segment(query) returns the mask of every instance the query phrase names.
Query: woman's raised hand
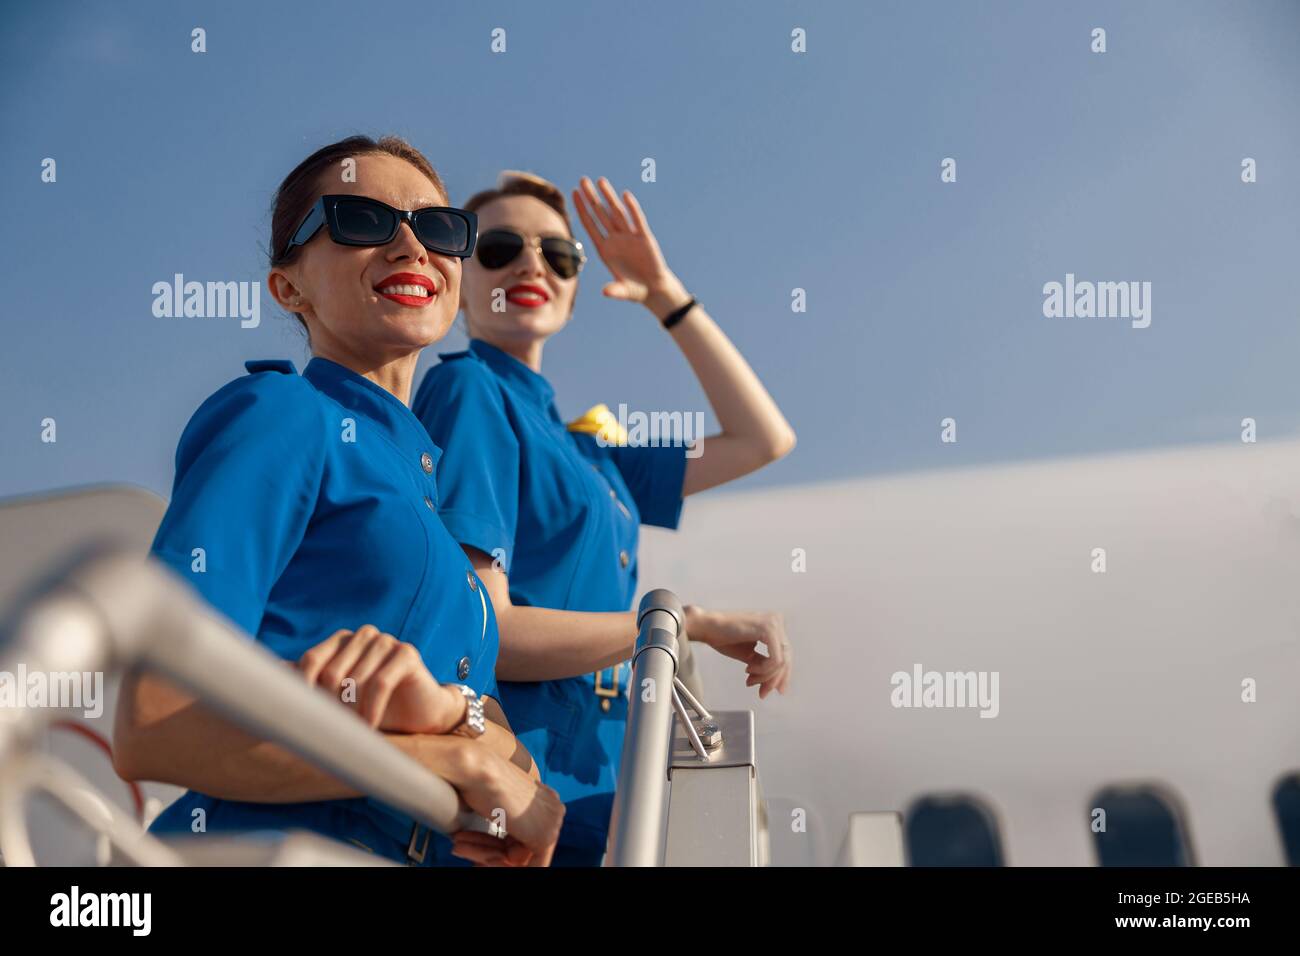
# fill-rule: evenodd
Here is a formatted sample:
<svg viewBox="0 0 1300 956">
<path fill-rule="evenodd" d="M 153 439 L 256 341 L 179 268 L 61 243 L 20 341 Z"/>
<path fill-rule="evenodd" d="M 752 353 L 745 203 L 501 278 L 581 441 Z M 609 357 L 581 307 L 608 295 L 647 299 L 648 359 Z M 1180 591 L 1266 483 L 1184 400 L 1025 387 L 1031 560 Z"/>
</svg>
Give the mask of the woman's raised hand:
<svg viewBox="0 0 1300 956">
<path fill-rule="evenodd" d="M 602 177 L 594 183 L 587 177 L 583 177 L 572 195 L 576 210 L 600 257 L 615 279 L 602 288 L 607 297 L 645 304 L 658 312 L 670 311 L 688 299 L 684 287 L 669 267 L 635 197 L 630 191 L 624 190 L 621 199 L 607 179 Z"/>
<path fill-rule="evenodd" d="M 304 654 L 296 664 L 310 685 L 319 685 L 356 710 L 372 728 L 399 733 L 447 733 L 461 719 L 466 706 L 463 697 L 455 689 L 439 685 L 429 672 L 415 647 L 381 631 L 373 625 L 366 625 L 356 630 L 339 630 Z"/>
<path fill-rule="evenodd" d="M 782 615 L 774 612 L 723 612 L 709 611 L 694 605 L 684 607 L 686 617 L 685 628 L 690 641 L 707 644 L 720 653 L 746 664 L 746 686 L 758 686 L 761 700 L 774 690 L 785 694 L 792 670 L 792 654 Z M 759 650 L 759 643 L 766 649 L 766 653 Z"/>
</svg>

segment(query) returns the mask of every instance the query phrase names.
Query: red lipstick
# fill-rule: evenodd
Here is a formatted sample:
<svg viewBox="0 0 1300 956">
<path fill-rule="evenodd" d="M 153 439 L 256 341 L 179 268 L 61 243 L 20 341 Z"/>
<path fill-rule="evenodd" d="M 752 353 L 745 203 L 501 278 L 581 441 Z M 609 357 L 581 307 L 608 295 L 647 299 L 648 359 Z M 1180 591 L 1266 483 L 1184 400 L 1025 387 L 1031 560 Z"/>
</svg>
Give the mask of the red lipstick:
<svg viewBox="0 0 1300 956">
<path fill-rule="evenodd" d="M 406 306 L 419 308 L 429 305 L 436 299 L 437 291 L 435 283 L 428 276 L 407 272 L 398 272 L 387 277 L 374 286 L 374 290 L 382 297 Z M 393 289 L 397 287 L 417 287 L 425 291 L 423 295 L 408 288 L 398 291 L 383 292 L 382 289 Z"/>
<path fill-rule="evenodd" d="M 506 292 L 507 301 L 524 308 L 537 308 L 548 302 L 550 297 L 546 290 L 538 285 L 527 283 L 522 283 L 510 287 Z"/>
</svg>

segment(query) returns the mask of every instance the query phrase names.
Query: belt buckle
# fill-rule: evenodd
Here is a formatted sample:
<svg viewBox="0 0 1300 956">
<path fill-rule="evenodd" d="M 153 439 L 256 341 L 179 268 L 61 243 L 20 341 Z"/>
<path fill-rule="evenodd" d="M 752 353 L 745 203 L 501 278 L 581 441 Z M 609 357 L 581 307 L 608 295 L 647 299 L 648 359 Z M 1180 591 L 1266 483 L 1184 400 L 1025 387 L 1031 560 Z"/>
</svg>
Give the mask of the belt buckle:
<svg viewBox="0 0 1300 956">
<path fill-rule="evenodd" d="M 424 863 L 428 846 L 432 831 L 427 828 L 424 836 L 424 840 L 417 850 L 416 845 L 418 835 L 422 825 L 417 821 L 413 826 L 407 849 L 407 856 L 409 865 L 418 865 Z"/>
<path fill-rule="evenodd" d="M 601 698 L 601 707 L 603 711 L 609 711 L 613 699 L 619 697 L 621 692 L 619 678 L 621 672 L 622 662 L 618 662 L 614 667 L 613 684 L 607 686 L 602 683 L 603 670 L 594 671 L 594 693 Z"/>
</svg>

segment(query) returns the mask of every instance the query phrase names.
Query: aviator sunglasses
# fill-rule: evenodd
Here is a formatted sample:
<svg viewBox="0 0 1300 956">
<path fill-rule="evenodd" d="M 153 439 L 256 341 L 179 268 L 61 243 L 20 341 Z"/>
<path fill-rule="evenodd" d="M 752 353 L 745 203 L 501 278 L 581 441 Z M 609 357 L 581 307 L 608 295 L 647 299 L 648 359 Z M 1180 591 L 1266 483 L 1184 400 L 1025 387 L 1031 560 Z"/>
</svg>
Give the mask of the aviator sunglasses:
<svg viewBox="0 0 1300 956">
<path fill-rule="evenodd" d="M 523 235 L 511 229 L 495 228 L 484 232 L 478 236 L 475 251 L 479 262 L 487 269 L 494 270 L 506 266 L 522 253 L 528 241 Z M 581 243 L 565 237 L 549 236 L 534 239 L 533 244 L 553 272 L 561 279 L 572 279 L 578 274 L 586 260 Z"/>
<path fill-rule="evenodd" d="M 427 207 L 411 211 L 397 209 L 375 199 L 353 195 L 323 195 L 313 206 L 291 238 L 282 255 L 287 256 L 295 247 L 305 245 L 326 224 L 331 238 L 337 244 L 357 246 L 375 246 L 388 244 L 395 237 L 402 221 L 409 223 L 417 239 L 431 252 L 461 258 L 469 257 L 474 251 L 477 226 L 476 213 L 450 207 Z"/>
</svg>

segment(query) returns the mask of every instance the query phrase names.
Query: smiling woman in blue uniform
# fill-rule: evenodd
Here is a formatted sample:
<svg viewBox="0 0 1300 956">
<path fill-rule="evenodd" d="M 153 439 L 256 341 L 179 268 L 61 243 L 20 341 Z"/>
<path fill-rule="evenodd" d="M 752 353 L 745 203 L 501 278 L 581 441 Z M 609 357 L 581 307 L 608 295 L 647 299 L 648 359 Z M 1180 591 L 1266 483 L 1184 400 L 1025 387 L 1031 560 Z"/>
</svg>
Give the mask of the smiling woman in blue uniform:
<svg viewBox="0 0 1300 956">
<path fill-rule="evenodd" d="M 642 304 L 661 321 L 694 370 L 722 428 L 695 454 L 682 441 L 656 446 L 623 443 L 607 409 L 599 405 L 567 427 L 555 404 L 555 391 L 541 372 L 542 347 L 570 318 L 584 253 L 572 235 L 562 192 L 530 174 L 507 173 L 495 189 L 476 194 L 465 206 L 480 216 L 477 252 L 465 265 L 462 304 L 471 341 L 466 352 L 445 354 L 422 382 L 413 407 L 444 454 L 439 461 L 440 515 L 487 585 L 502 631 L 498 669 L 503 705 L 520 740 L 539 762 L 543 780 L 559 792 L 568 809 L 555 863 L 595 865 L 604 852 L 626 721 L 630 655 L 637 631 L 630 607 L 636 593 L 638 525 L 677 527 L 684 497 L 735 479 L 785 455 L 794 445 L 794 433 L 743 357 L 669 269 L 633 195 L 584 179 L 573 197 L 584 226 L 614 278 L 603 290 L 610 298 Z M 691 639 L 745 663 L 748 685 L 758 685 L 760 697 L 787 688 L 792 660 L 781 617 L 770 613 L 724 613 L 686 606 L 686 629 Z"/>
<path fill-rule="evenodd" d="M 312 154 L 282 184 L 275 208 L 269 290 L 307 328 L 314 355 L 300 375 L 289 361 L 247 362 L 247 373 L 210 396 L 191 419 L 179 443 L 172 499 L 151 552 L 192 584 L 212 606 L 384 733 L 389 741 L 450 782 L 469 806 L 486 816 L 505 809 L 508 835 L 503 841 L 477 833 L 435 838 L 410 818 L 359 794 L 284 749 L 245 733 L 157 679 L 143 674 L 123 686 L 115 733 L 115 764 L 125 778 L 161 780 L 190 788 L 151 827 L 161 833 L 309 829 L 398 860 L 430 865 L 456 855 L 482 863 L 548 863 L 564 809 L 494 709 L 497 622 L 481 581 L 438 517 L 435 471 L 441 452 L 406 404 L 418 351 L 445 334 L 457 310 L 462 258 L 473 248 L 474 216 L 448 207 L 445 188 L 425 157 L 400 140 L 353 137 Z M 356 161 L 355 183 L 333 181 L 344 158 Z M 498 722 L 483 722 L 475 693 Z"/>
</svg>

